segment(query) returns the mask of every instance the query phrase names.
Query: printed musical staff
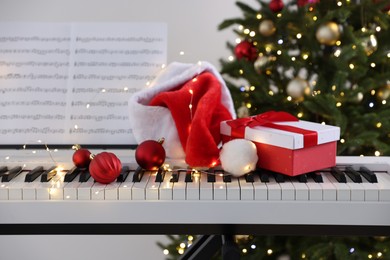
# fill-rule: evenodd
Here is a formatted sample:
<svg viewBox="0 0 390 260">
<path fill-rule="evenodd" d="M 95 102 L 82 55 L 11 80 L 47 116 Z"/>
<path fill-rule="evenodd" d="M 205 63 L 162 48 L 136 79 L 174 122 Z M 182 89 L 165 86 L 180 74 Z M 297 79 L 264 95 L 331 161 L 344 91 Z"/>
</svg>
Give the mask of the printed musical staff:
<svg viewBox="0 0 390 260">
<path fill-rule="evenodd" d="M 22 143 L 26 140 L 43 139 L 48 143 L 64 144 L 73 143 L 99 143 L 106 142 L 113 144 L 135 143 L 130 126 L 128 114 L 128 101 L 131 95 L 142 88 L 146 87 L 146 83 L 154 80 L 156 75 L 166 63 L 167 47 L 167 29 L 165 24 L 152 23 L 24 23 L 2 22 L 0 26 L 0 93 L 2 97 L 0 101 L 0 119 L 3 123 L 0 127 L 0 143 L 8 144 Z M 111 138 L 102 138 L 103 134 Z"/>
</svg>

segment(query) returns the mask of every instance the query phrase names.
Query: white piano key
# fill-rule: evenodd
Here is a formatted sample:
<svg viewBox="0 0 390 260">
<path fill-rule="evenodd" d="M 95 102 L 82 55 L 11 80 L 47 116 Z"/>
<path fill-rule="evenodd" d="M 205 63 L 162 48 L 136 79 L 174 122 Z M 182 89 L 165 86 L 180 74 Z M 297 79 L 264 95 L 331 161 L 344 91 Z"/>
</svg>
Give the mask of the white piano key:
<svg viewBox="0 0 390 260">
<path fill-rule="evenodd" d="M 21 172 L 18 176 L 14 177 L 9 183 L 8 181 L 8 186 L 9 200 L 22 200 L 22 194 L 24 182 L 25 177 L 27 173 L 25 172 Z"/>
<path fill-rule="evenodd" d="M 81 182 L 77 189 L 78 197 L 77 199 L 80 200 L 91 200 L 91 190 L 94 183 L 94 179 L 92 177 L 86 182 Z"/>
<path fill-rule="evenodd" d="M 0 200 L 8 200 L 9 196 L 8 189 L 8 183 L 4 182 L 0 183 Z"/>
<path fill-rule="evenodd" d="M 330 180 L 326 177 L 327 173 L 321 172 L 321 174 L 323 181 L 322 183 L 319 183 L 322 189 L 322 196 L 324 201 L 336 201 L 337 199 L 337 192 L 336 188 Z"/>
<path fill-rule="evenodd" d="M 279 183 L 281 190 L 281 198 L 282 200 L 286 200 L 290 201 L 291 200 L 295 200 L 295 190 L 294 186 L 288 178 L 285 178 L 285 182 L 283 182 Z"/>
<path fill-rule="evenodd" d="M 63 193 L 63 190 L 59 188 L 62 185 L 65 172 L 59 171 L 57 173 L 50 181 L 46 182 L 41 182 L 41 183 L 37 185 L 36 192 L 36 199 L 39 200 L 50 200 L 50 199 L 52 195 L 59 194 Z"/>
<path fill-rule="evenodd" d="M 23 186 L 23 200 L 36 200 L 36 190 L 39 185 L 40 185 L 41 181 L 40 182 L 41 176 L 38 176 L 34 181 L 30 182 L 25 182 Z"/>
<path fill-rule="evenodd" d="M 280 186 L 279 183 L 278 184 L 273 176 L 269 176 L 269 182 L 266 183 L 267 188 L 268 192 L 268 200 L 272 201 L 277 200 L 281 200 L 282 198 L 282 191 Z"/>
<path fill-rule="evenodd" d="M 254 175 L 254 180 L 253 184 L 251 183 L 246 183 L 252 185 L 253 185 L 254 193 L 254 199 L 257 200 L 268 200 L 268 190 L 267 185 L 263 182 L 261 182 L 260 178 L 258 175 Z M 242 184 L 242 182 L 239 183 Z M 244 180 L 245 182 L 245 179 Z M 242 186 L 241 187 L 242 189 Z"/>
<path fill-rule="evenodd" d="M 158 199 L 163 200 L 172 200 L 173 186 L 173 182 L 171 182 L 172 173 L 171 171 L 167 171 L 165 174 L 164 179 L 160 186 L 160 192 L 159 190 L 160 198 Z"/>
<path fill-rule="evenodd" d="M 245 177 L 244 178 L 243 176 L 238 179 L 239 180 L 240 190 L 240 199 L 243 200 L 254 200 L 255 193 L 253 184 L 250 182 L 246 182 Z"/>
<path fill-rule="evenodd" d="M 132 198 L 132 193 L 133 179 L 134 171 L 130 171 L 127 177 L 124 182 L 120 183 L 118 190 L 118 199 L 121 200 L 131 200 Z"/>
<path fill-rule="evenodd" d="M 138 182 L 134 182 L 132 189 L 132 200 L 145 200 L 146 196 L 146 187 L 151 175 L 149 171 L 145 171 L 140 181 Z"/>
<path fill-rule="evenodd" d="M 145 195 L 145 199 L 148 200 L 158 200 L 159 198 L 159 190 L 160 182 L 155 182 L 157 171 L 150 173 L 150 177 L 149 181 L 146 186 Z"/>
<path fill-rule="evenodd" d="M 199 192 L 200 186 L 200 173 L 196 171 L 192 172 L 192 182 L 187 182 L 186 193 L 186 199 L 189 200 L 199 200 L 200 198 L 200 190 Z"/>
<path fill-rule="evenodd" d="M 205 172 L 201 172 L 200 175 L 200 200 L 213 200 L 213 187 L 212 183 L 208 182 L 207 179 L 207 175 Z"/>
<path fill-rule="evenodd" d="M 108 184 L 106 184 L 95 182 L 91 187 L 91 199 L 94 200 L 104 200 L 105 198 L 105 189 L 107 185 Z"/>
<path fill-rule="evenodd" d="M 350 190 L 351 197 L 351 201 L 364 201 L 365 199 L 365 190 L 362 184 L 353 182 L 346 174 L 347 185 L 349 186 Z"/>
<path fill-rule="evenodd" d="M 365 191 L 365 201 L 379 201 L 379 189 L 380 189 L 377 183 L 372 183 L 368 182 L 368 180 L 363 177 L 362 176 L 362 181 L 361 185 L 362 185 Z"/>
<path fill-rule="evenodd" d="M 379 200 L 382 201 L 390 201 L 390 177 L 389 173 L 376 173 L 377 178 L 380 190 L 379 191 Z"/>
<path fill-rule="evenodd" d="M 323 192 L 322 188 L 320 184 L 315 182 L 312 178 L 308 178 L 306 185 L 307 185 L 309 193 L 309 200 L 312 201 L 319 201 L 323 200 Z"/>
<path fill-rule="evenodd" d="M 337 201 L 350 201 L 351 199 L 351 191 L 349 187 L 346 183 L 340 183 L 329 173 L 323 175 L 323 179 L 326 179 L 333 184 L 336 189 L 336 193 Z"/>
<path fill-rule="evenodd" d="M 227 196 L 227 200 L 240 200 L 241 198 L 241 194 L 240 190 L 239 179 L 234 177 L 232 177 L 231 180 L 231 182 L 226 182 Z"/>
<path fill-rule="evenodd" d="M 309 189 L 306 183 L 300 182 L 298 180 L 294 179 L 290 179 L 294 187 L 295 193 L 295 200 L 300 201 L 308 201 L 309 199 Z"/>
<path fill-rule="evenodd" d="M 119 198 L 118 190 L 120 185 L 121 185 L 121 182 L 118 182 L 114 181 L 113 183 L 107 184 L 104 190 L 104 199 L 107 200 L 118 200 Z"/>
<path fill-rule="evenodd" d="M 222 174 L 218 174 L 218 172 L 215 177 L 215 182 L 213 183 L 214 195 L 214 200 L 226 200 L 227 196 L 226 185 L 224 181 L 223 183 L 223 179 Z"/>
<path fill-rule="evenodd" d="M 174 182 L 173 186 L 172 195 L 173 200 L 185 200 L 186 198 L 186 191 L 185 172 L 180 172 L 178 180 L 178 182 Z"/>
<path fill-rule="evenodd" d="M 79 187 L 81 183 L 79 182 L 76 179 L 71 182 L 67 182 L 62 184 L 63 190 L 63 194 L 64 200 L 77 200 L 78 198 L 78 187 Z"/>
</svg>

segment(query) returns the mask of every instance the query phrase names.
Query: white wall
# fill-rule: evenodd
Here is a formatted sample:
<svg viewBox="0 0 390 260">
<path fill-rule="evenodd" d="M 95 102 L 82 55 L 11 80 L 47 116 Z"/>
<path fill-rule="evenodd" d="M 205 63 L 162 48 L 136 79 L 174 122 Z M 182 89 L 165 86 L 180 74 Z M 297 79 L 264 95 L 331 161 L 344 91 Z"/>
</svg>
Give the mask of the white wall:
<svg viewBox="0 0 390 260">
<path fill-rule="evenodd" d="M 233 41 L 235 37 L 231 29 L 218 31 L 217 27 L 224 19 L 242 16 L 239 10 L 235 5 L 235 0 L 0 0 L 0 21 L 26 21 L 49 22 L 138 22 L 142 21 L 165 22 L 168 26 L 168 62 L 178 61 L 195 63 L 200 60 L 206 60 L 219 67 L 218 59 L 231 55 L 226 48 L 226 41 Z M 179 55 L 180 50 L 185 52 L 184 56 Z M 257 5 L 256 1 L 252 1 L 253 7 Z"/>
<path fill-rule="evenodd" d="M 200 60 L 207 60 L 219 68 L 219 59 L 230 55 L 225 46 L 227 41 L 233 41 L 235 37 L 230 28 L 221 32 L 217 30 L 217 25 L 225 19 L 239 16 L 241 15 L 233 0 L 79 0 L 0 0 L 0 21 L 69 22 L 142 22 L 147 21 L 168 23 L 168 62 L 177 61 L 195 63 Z M 166 242 L 165 236 L 0 236 L 0 259 L 8 260 L 19 259 L 61 260 L 70 259 L 93 259 L 97 260 L 102 259 L 164 259 L 162 252 L 156 245 L 156 240 Z M 185 52 L 184 56 L 179 55 L 180 50 Z M 252 1 L 255 7 L 256 2 Z"/>
</svg>

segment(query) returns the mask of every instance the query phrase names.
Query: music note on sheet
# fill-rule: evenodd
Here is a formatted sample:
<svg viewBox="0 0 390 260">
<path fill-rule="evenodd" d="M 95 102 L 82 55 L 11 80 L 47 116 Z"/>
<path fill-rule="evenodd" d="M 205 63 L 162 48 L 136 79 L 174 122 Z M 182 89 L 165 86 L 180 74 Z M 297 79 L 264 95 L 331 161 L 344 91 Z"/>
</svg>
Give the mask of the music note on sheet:
<svg viewBox="0 0 390 260">
<path fill-rule="evenodd" d="M 35 140 L 43 140 L 49 144 L 72 144 L 76 143 L 93 144 L 135 144 L 128 116 L 128 100 L 133 93 L 145 87 L 147 82 L 150 82 L 166 63 L 167 51 L 167 29 L 165 24 L 159 23 L 32 23 L 2 22 L 0 26 L 0 144 L 17 144 L 28 143 Z"/>
</svg>

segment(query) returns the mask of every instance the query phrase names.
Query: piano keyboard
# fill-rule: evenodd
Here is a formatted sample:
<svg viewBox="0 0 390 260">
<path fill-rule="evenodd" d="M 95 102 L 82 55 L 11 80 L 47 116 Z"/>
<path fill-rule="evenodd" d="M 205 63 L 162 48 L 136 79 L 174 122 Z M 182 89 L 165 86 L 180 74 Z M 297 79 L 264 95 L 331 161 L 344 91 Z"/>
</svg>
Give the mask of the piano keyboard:
<svg viewBox="0 0 390 260">
<path fill-rule="evenodd" d="M 0 224 L 106 223 L 137 224 L 155 223 L 166 224 L 203 224 L 310 225 L 377 226 L 390 228 L 390 157 L 337 157 L 337 167 L 295 177 L 291 177 L 260 170 L 238 178 L 233 177 L 219 169 L 198 170 L 188 169 L 180 162 L 169 162 L 173 170 L 145 171 L 138 169 L 134 161 L 132 151 L 113 151 L 121 160 L 124 167 L 118 180 L 107 185 L 95 182 L 86 169 L 77 169 L 70 163 L 72 151 L 60 151 L 49 158 L 43 154 L 29 158 L 21 156 L 0 161 L 0 174 L 2 182 L 0 184 Z"/>
</svg>

